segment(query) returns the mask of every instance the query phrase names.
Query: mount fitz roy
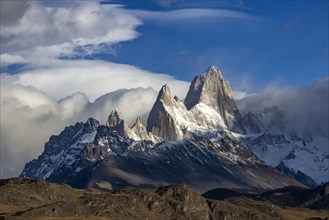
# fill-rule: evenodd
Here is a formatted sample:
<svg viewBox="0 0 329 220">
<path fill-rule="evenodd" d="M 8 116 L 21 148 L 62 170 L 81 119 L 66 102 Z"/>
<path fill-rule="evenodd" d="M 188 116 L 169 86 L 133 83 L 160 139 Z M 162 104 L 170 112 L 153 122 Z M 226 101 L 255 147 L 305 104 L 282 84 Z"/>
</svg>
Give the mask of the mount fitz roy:
<svg viewBox="0 0 329 220">
<path fill-rule="evenodd" d="M 284 117 L 278 107 L 267 108 L 261 113 L 250 113 L 242 117 L 234 99 L 228 82 L 226 82 L 218 68 L 211 65 L 203 75 L 195 77 L 183 102 L 176 97 L 173 98 L 167 85 L 162 87 L 154 104 L 149 114 L 146 127 L 142 123 L 141 117 L 137 117 L 135 124 L 130 129 L 119 110 L 113 110 L 104 126 L 95 119 L 90 118 L 85 122 L 66 127 L 59 135 L 52 136 L 45 145 L 44 152 L 36 159 L 26 164 L 21 176 L 25 177 L 43 179 L 53 182 L 63 182 L 79 188 L 88 188 L 93 187 L 110 190 L 116 190 L 126 186 L 145 187 L 184 183 L 196 191 L 203 192 L 219 187 L 234 189 L 240 191 L 257 192 L 291 185 L 300 186 L 306 185 L 313 186 L 317 183 L 329 181 L 328 167 L 329 155 L 327 148 L 329 139 L 320 135 L 304 130 L 300 132 L 284 126 L 285 122 Z"/>
</svg>

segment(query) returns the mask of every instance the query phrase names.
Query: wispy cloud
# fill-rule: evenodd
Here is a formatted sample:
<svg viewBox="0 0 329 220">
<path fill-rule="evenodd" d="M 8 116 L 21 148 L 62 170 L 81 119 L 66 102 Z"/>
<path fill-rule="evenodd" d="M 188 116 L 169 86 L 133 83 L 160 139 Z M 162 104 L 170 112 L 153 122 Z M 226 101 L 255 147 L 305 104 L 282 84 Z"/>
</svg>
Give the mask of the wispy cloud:
<svg viewBox="0 0 329 220">
<path fill-rule="evenodd" d="M 216 21 L 221 21 L 225 22 L 228 19 L 232 19 L 252 21 L 259 21 L 260 18 L 246 13 L 237 11 L 225 9 L 216 9 L 194 8 L 187 8 L 183 9 L 164 11 L 135 11 L 134 14 L 139 17 L 143 20 L 154 22 L 170 23 L 175 22 L 179 22 L 177 23 L 183 22 L 190 21 L 194 19 L 216 19 Z M 208 21 L 204 20 L 202 21 Z"/>
<path fill-rule="evenodd" d="M 84 1 L 80 3 L 73 4 L 66 8 L 58 6 L 56 7 L 50 7 L 43 5 L 37 1 L 32 1 L 25 10 L 23 15 L 12 25 L 1 25 L 1 54 L 19 55 L 28 60 L 34 53 L 37 58 L 41 53 L 43 56 L 54 57 L 69 55 L 74 56 L 74 52 L 75 48 L 80 47 L 79 54 L 83 53 L 84 46 L 87 46 L 85 51 L 89 54 L 91 49 L 99 50 L 99 44 L 106 44 L 110 45 L 136 38 L 139 35 L 135 28 L 141 24 L 141 20 L 127 12 L 119 6 L 115 5 L 102 5 L 95 1 Z"/>
<path fill-rule="evenodd" d="M 32 1 L 25 4 L 12 4 L 8 9 L 22 8 L 15 18 L 7 18 L 6 25 L 1 25 L 1 66 L 3 67 L 11 64 L 20 63 L 40 63 L 40 58 L 42 58 L 42 62 L 48 62 L 47 59 L 63 57 L 76 58 L 83 58 L 94 54 L 103 53 L 116 53 L 112 46 L 121 42 L 135 39 L 140 35 L 136 29 L 145 22 L 176 23 L 199 21 L 207 21 L 207 19 L 212 19 L 216 21 L 226 21 L 230 19 L 245 21 L 252 21 L 260 19 L 244 12 L 222 9 L 188 8 L 176 10 L 159 11 L 131 10 L 118 5 L 108 4 L 103 5 L 96 1 L 73 1 L 63 7 L 62 4 L 44 4 L 38 1 Z"/>
</svg>

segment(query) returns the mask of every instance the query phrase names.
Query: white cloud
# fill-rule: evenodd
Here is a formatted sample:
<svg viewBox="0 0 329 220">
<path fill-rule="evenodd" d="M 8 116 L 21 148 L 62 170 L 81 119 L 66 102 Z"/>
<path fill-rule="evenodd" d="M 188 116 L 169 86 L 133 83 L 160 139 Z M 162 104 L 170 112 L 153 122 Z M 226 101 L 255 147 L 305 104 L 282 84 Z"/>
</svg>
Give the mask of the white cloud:
<svg viewBox="0 0 329 220">
<path fill-rule="evenodd" d="M 102 61 L 90 60 L 53 60 L 38 66 L 33 66 L 31 70 L 16 74 L 16 79 L 18 83 L 27 86 L 32 86 L 37 89 L 44 92 L 56 100 L 58 100 L 69 95 L 79 92 L 85 93 L 91 101 L 93 101 L 100 96 L 113 91 L 124 88 L 128 89 L 133 88 L 141 87 L 145 88 L 150 87 L 157 91 L 166 83 L 170 86 L 174 94 L 178 95 L 180 98 L 184 98 L 189 85 L 187 82 L 177 80 L 170 76 L 165 74 L 157 74 L 129 65 L 119 64 Z"/>
<path fill-rule="evenodd" d="M 13 64 L 20 64 L 27 63 L 26 59 L 19 55 L 5 54 L 1 54 L 0 57 L 0 61 L 1 67 L 3 67 Z"/>
<path fill-rule="evenodd" d="M 137 11 L 133 11 L 132 13 L 144 20 L 152 22 L 171 23 L 175 22 L 176 24 L 182 22 L 188 21 L 195 20 L 199 22 L 201 21 L 205 22 L 205 19 L 215 19 L 215 21 L 226 21 L 229 19 L 236 19 L 242 21 L 260 21 L 261 19 L 255 16 L 250 15 L 242 12 L 225 9 L 218 9 L 196 8 L 187 8 L 183 9 L 174 10 L 166 11 L 142 11 L 144 10 Z"/>
<path fill-rule="evenodd" d="M 119 6 L 115 5 L 102 5 L 95 1 L 84 1 L 79 3 L 73 4 L 66 8 L 58 6 L 56 7 L 50 7 L 43 5 L 39 2 L 31 2 L 23 14 L 15 24 L 11 25 L 1 25 L 1 43 L 2 53 L 12 53 L 12 55 L 20 55 L 28 59 L 34 52 L 37 58 L 41 52 L 45 56 L 56 57 L 66 55 L 74 55 L 74 49 L 80 46 L 82 47 L 88 45 L 87 50 L 98 49 L 98 44 L 109 44 L 109 45 L 136 38 L 139 35 L 135 28 L 141 24 L 140 20 Z"/>
<path fill-rule="evenodd" d="M 85 121 L 90 117 L 96 118 L 104 124 L 110 112 L 117 108 L 121 110 L 128 124 L 132 125 L 137 116 L 141 116 L 146 124 L 146 118 L 156 98 L 158 91 L 165 82 L 172 88 L 173 94 L 177 94 L 181 99 L 185 97 L 189 84 L 186 82 L 177 80 L 168 75 L 162 74 L 156 74 L 128 65 L 116 64 L 103 61 L 71 60 L 53 60 L 35 67 L 30 70 L 13 75 L 1 74 L 1 178 L 19 175 L 25 163 L 37 157 L 43 150 L 44 143 L 54 134 L 58 134 L 64 127 L 79 121 Z"/>
<path fill-rule="evenodd" d="M 11 4 L 13 11 L 10 13 L 15 13 L 14 9 L 21 8 L 20 13 L 14 18 L 15 22 L 5 22 L 12 25 L 1 25 L 1 52 L 2 66 L 10 65 L 16 61 L 22 63 L 39 63 L 41 59 L 61 57 L 66 56 L 83 58 L 84 56 L 102 52 L 115 53 L 111 46 L 118 43 L 135 39 L 140 34 L 135 29 L 145 21 L 168 23 L 178 23 L 195 19 L 199 21 L 209 18 L 218 21 L 226 21 L 227 19 L 250 20 L 258 20 L 260 19 L 245 13 L 237 11 L 222 9 L 189 8 L 176 10 L 163 11 L 130 10 L 118 5 L 108 4 L 101 4 L 96 1 L 73 1 L 69 4 L 46 4 L 39 1 L 30 1 L 29 3 L 21 4 Z"/>
<path fill-rule="evenodd" d="M 65 126 L 73 124 L 78 121 L 85 121 L 90 117 L 94 117 L 104 124 L 111 111 L 116 108 L 121 109 L 127 122 L 132 125 L 137 115 L 143 116 L 145 123 L 145 118 L 154 102 L 157 92 L 150 88 L 145 90 L 141 88 L 121 91 L 108 94 L 100 98 L 91 104 L 84 94 L 78 93 L 61 100 L 57 102 L 46 94 L 32 87 L 24 86 L 9 80 L 6 85 L 1 86 L 1 126 L 0 139 L 1 143 L 0 178 L 6 178 L 19 175 L 26 163 L 38 157 L 43 151 L 44 145 L 51 135 L 57 135 Z"/>
<path fill-rule="evenodd" d="M 37 157 L 36 153 L 40 153 L 43 144 L 49 137 L 51 132 L 57 133 L 63 124 L 60 120 L 60 109 L 56 102 L 43 93 L 31 87 L 25 87 L 18 84 L 13 84 L 8 81 L 10 83 L 1 86 L 1 130 L 0 134 L 1 148 L 1 178 L 18 175 L 20 171 L 27 159 L 31 159 Z"/>
<path fill-rule="evenodd" d="M 96 100 L 96 101 L 82 112 L 81 111 L 81 115 L 85 117 L 89 116 L 90 117 L 96 118 L 102 122 L 105 123 L 110 112 L 114 109 L 118 109 L 122 112 L 125 119 L 129 126 L 132 126 L 135 121 L 137 116 L 141 116 L 143 121 L 144 125 L 146 125 L 148 114 L 152 107 L 156 99 L 158 92 L 151 88 L 136 88 L 134 89 L 122 89 L 105 95 Z"/>
<path fill-rule="evenodd" d="M 305 87 L 289 87 L 281 88 L 276 85 L 269 85 L 262 91 L 257 94 L 252 95 L 238 101 L 237 103 L 240 110 L 244 115 L 247 111 L 251 111 L 257 113 L 261 111 L 266 107 L 270 107 L 276 105 L 284 112 L 288 120 L 291 119 L 296 118 L 300 121 L 299 125 L 303 123 L 305 127 L 293 128 L 298 131 L 304 129 L 304 128 L 321 133 L 325 137 L 329 138 L 329 119 L 328 115 L 329 109 L 329 82 L 328 77 Z"/>
<path fill-rule="evenodd" d="M 173 93 L 184 99 L 188 86 L 187 82 L 177 80 L 168 75 L 149 72 L 133 66 L 93 60 L 61 60 L 56 58 L 63 56 L 76 56 L 78 48 L 79 57 L 106 49 L 111 52 L 111 45 L 136 38 L 138 34 L 135 28 L 142 23 L 138 18 L 119 6 L 111 5 L 101 5 L 97 2 L 84 1 L 79 3 L 69 4 L 65 8 L 55 4 L 46 6 L 38 2 L 32 2 L 27 5 L 20 16 L 16 16 L 13 21 L 1 26 L 1 67 L 3 72 L 9 64 L 22 63 L 26 64 L 22 72 L 13 75 L 1 73 L 1 178 L 18 175 L 26 162 L 37 157 L 42 152 L 44 144 L 52 134 L 57 134 L 67 125 L 93 117 L 104 123 L 109 113 L 116 108 L 120 108 L 130 125 L 139 114 L 145 119 L 155 100 L 158 91 L 165 82 L 172 88 Z M 128 89 L 116 91 L 123 88 Z"/>
</svg>

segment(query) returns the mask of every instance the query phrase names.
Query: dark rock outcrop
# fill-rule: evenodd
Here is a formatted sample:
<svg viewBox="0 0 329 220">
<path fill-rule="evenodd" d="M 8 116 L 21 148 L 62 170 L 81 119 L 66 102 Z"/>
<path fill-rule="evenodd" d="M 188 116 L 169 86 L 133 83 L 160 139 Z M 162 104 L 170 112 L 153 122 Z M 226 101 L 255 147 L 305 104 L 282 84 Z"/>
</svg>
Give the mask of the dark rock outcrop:
<svg viewBox="0 0 329 220">
<path fill-rule="evenodd" d="M 275 168 L 284 174 L 293 178 L 297 180 L 307 186 L 312 188 L 317 186 L 317 183 L 310 177 L 299 170 L 296 171 L 288 167 L 281 161 Z"/>
<path fill-rule="evenodd" d="M 283 207 L 289 206 L 292 207 L 300 207 L 321 210 L 329 210 L 329 182 L 316 187 L 312 189 L 307 188 L 303 187 L 291 186 L 285 187 L 280 189 L 272 190 L 259 194 L 252 194 L 244 192 L 239 192 L 234 190 L 230 190 L 222 188 L 213 189 L 203 194 L 204 197 L 208 199 L 221 200 L 229 198 L 238 197 L 245 197 L 262 201 L 270 202 L 276 205 Z"/>
</svg>

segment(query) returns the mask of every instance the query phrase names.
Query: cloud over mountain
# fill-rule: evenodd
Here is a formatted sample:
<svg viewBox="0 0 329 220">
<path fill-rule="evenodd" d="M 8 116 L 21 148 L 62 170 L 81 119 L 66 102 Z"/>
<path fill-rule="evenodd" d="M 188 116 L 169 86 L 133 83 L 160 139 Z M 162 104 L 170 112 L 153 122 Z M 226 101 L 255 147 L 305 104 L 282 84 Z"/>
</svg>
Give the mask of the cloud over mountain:
<svg viewBox="0 0 329 220">
<path fill-rule="evenodd" d="M 257 94 L 249 96 L 237 102 L 239 108 L 244 114 L 249 111 L 256 112 L 260 112 L 266 107 L 277 105 L 286 114 L 287 118 L 298 118 L 300 129 L 306 128 L 319 131 L 323 136 L 328 137 L 329 131 L 329 120 L 328 116 L 329 108 L 329 79 L 328 77 L 318 81 L 312 83 L 312 84 L 302 87 L 286 87 L 282 88 L 272 85 L 267 86 L 264 90 Z"/>
<path fill-rule="evenodd" d="M 1 178 L 19 175 L 24 165 L 27 161 L 35 158 L 42 152 L 44 144 L 52 134 L 57 134 L 66 126 L 79 121 L 86 121 L 88 117 L 93 117 L 99 119 L 101 123 L 105 123 L 105 120 L 110 112 L 116 108 L 122 109 L 125 116 L 131 125 L 138 114 L 145 117 L 153 103 L 156 93 L 153 89 L 138 89 L 124 90 L 108 94 L 95 101 L 94 103 L 90 103 L 85 94 L 79 93 L 67 97 L 58 102 L 35 88 L 18 84 L 10 84 L 1 88 L 6 91 L 1 101 Z"/>
<path fill-rule="evenodd" d="M 157 90 L 165 83 L 169 84 L 180 99 L 185 97 L 188 86 L 187 82 L 177 80 L 167 74 L 155 74 L 132 66 L 99 61 L 85 61 L 81 60 L 69 61 L 57 61 L 48 66 L 34 66 L 34 69 L 13 75 L 1 74 L 1 101 L 1 173 L 2 177 L 18 175 L 26 161 L 33 159 L 42 151 L 44 144 L 52 134 L 58 134 L 63 127 L 79 121 L 84 121 L 91 116 L 104 123 L 110 112 L 116 108 L 120 108 L 129 124 L 133 123 L 137 116 L 141 116 L 145 119 L 152 106 L 157 94 Z"/>
</svg>

